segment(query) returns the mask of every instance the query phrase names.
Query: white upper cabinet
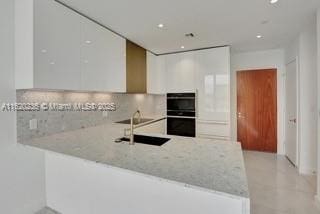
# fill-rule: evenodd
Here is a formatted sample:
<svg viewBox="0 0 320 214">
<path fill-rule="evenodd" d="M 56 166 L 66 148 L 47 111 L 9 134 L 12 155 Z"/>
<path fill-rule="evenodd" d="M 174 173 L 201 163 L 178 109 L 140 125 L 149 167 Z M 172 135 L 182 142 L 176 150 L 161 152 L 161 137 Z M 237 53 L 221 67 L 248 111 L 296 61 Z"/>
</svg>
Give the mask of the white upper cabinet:
<svg viewBox="0 0 320 214">
<path fill-rule="evenodd" d="M 125 39 L 120 37 L 88 19 L 82 17 L 81 22 L 82 29 L 81 36 L 81 82 L 82 90 L 106 91 L 117 92 L 126 92 L 126 82 L 125 80 L 126 76 L 125 43 Z"/>
<path fill-rule="evenodd" d="M 230 47 L 222 47 L 196 51 L 166 55 L 165 58 L 166 83 L 167 93 L 172 93 L 197 92 L 197 131 L 197 137 L 211 138 L 216 139 L 230 139 Z M 150 64 L 155 64 L 155 60 L 151 56 Z"/>
<path fill-rule="evenodd" d="M 152 94 L 165 94 L 166 92 L 166 81 L 165 62 L 165 57 L 163 56 L 157 56 L 149 52 L 147 52 L 147 93 Z"/>
<path fill-rule="evenodd" d="M 182 53 L 166 55 L 165 59 L 166 61 L 166 73 L 167 93 L 172 93 L 195 92 L 195 69 L 194 56 L 194 52 L 185 52 L 187 53 Z"/>
<path fill-rule="evenodd" d="M 16 47 L 16 52 L 21 54 L 17 58 L 16 64 L 19 65 L 16 70 L 16 89 L 33 88 L 96 91 L 121 92 L 126 92 L 126 59 L 125 55 L 126 41 L 121 37 L 86 18 L 55 1 L 49 0 L 31 0 L 26 2 L 23 6 L 19 6 L 23 1 L 18 2 L 16 7 L 19 9 L 16 15 L 16 28 L 17 32 L 32 31 L 26 39 L 21 36 L 16 36 L 16 42 L 20 45 Z M 33 55 L 30 59 L 23 58 L 23 55 Z"/>
<path fill-rule="evenodd" d="M 80 89 L 81 85 L 80 76 L 81 69 L 80 56 L 81 51 L 80 40 L 81 30 L 80 15 L 70 11 L 70 10 L 53 1 L 41 0 L 37 0 L 35 3 L 34 38 L 34 88 L 61 89 L 68 89 L 73 90 Z"/>
<path fill-rule="evenodd" d="M 195 60 L 196 80 L 196 84 L 198 95 L 198 120 L 224 122 L 228 123 L 230 120 L 230 50 L 228 46 L 223 48 L 217 48 L 198 51 L 194 52 Z"/>
</svg>

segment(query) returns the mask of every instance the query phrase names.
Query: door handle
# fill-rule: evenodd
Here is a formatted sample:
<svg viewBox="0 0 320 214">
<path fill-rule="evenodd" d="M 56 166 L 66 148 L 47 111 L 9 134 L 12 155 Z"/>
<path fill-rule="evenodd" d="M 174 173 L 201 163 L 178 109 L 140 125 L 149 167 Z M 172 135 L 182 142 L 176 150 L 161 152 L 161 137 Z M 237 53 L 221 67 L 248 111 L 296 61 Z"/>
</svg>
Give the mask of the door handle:
<svg viewBox="0 0 320 214">
<path fill-rule="evenodd" d="M 242 112 L 238 112 L 238 118 L 246 118 L 240 113 Z"/>
<path fill-rule="evenodd" d="M 290 119 L 289 122 L 291 122 L 296 123 L 296 119 Z"/>
</svg>

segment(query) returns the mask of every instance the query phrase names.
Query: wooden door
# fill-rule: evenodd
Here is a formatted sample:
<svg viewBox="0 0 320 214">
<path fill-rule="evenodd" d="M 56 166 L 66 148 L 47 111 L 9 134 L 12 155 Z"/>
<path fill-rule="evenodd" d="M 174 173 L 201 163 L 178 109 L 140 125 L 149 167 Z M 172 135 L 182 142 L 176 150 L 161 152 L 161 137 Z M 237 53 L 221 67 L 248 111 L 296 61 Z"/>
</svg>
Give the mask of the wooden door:
<svg viewBox="0 0 320 214">
<path fill-rule="evenodd" d="M 277 153 L 277 69 L 266 69 L 262 70 L 237 71 L 237 127 L 238 141 L 242 143 L 242 148 L 246 150 L 251 150 Z"/>
</svg>

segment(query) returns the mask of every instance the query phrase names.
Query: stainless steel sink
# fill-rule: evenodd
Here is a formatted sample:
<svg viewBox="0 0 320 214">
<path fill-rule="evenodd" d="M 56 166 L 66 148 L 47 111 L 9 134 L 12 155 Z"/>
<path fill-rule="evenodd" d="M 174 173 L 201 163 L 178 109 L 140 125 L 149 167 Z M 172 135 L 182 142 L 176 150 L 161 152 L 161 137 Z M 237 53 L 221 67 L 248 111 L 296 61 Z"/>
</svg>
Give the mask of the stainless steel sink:
<svg viewBox="0 0 320 214">
<path fill-rule="evenodd" d="M 170 140 L 170 138 L 155 137 L 151 136 L 138 135 L 134 135 L 134 142 L 137 143 L 145 144 L 150 145 L 157 146 L 161 146 Z M 130 138 L 124 137 L 119 139 L 119 143 L 120 141 L 124 141 L 129 142 L 130 140 Z"/>
<path fill-rule="evenodd" d="M 145 118 L 141 118 L 140 121 L 140 123 L 138 119 L 139 118 L 135 118 L 133 121 L 133 125 L 136 125 L 147 122 L 151 121 L 154 119 Z M 115 123 L 125 124 L 129 124 L 131 123 L 130 119 L 125 120 L 121 121 L 119 121 Z"/>
</svg>

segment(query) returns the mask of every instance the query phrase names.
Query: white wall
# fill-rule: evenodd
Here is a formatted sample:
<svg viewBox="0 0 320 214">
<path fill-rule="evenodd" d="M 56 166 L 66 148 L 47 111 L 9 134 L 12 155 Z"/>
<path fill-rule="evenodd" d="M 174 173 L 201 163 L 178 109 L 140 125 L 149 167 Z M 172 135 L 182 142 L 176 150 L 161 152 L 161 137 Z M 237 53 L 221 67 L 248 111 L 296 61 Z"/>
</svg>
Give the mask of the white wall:
<svg viewBox="0 0 320 214">
<path fill-rule="evenodd" d="M 45 205 L 44 154 L 22 146 L 17 146 L 16 141 L 16 118 L 15 113 L 8 113 L 0 112 L 0 213 L 11 214 L 32 214 Z M 0 81 L 0 102 L 15 102 L 14 71 L 14 1 L 10 0 L 0 0 L 0 38 L 0 72 L 1 76 Z"/>
<path fill-rule="evenodd" d="M 316 196 L 319 205 L 320 207 L 320 9 L 319 7 L 317 14 L 317 45 L 318 49 L 317 60 L 318 80 L 318 120 L 318 140 L 317 144 L 318 148 L 317 147 L 318 154 L 317 152 L 318 162 L 318 167 L 317 180 L 318 178 L 317 187 L 317 198 Z"/>
<path fill-rule="evenodd" d="M 280 49 L 275 50 L 270 50 L 254 52 L 239 53 L 235 53 L 231 55 L 231 131 L 231 135 L 233 140 L 237 140 L 237 95 L 236 76 L 236 72 L 242 70 L 260 69 L 275 68 L 277 69 L 277 77 L 278 103 L 277 101 L 278 109 L 278 154 L 284 154 L 284 129 L 283 125 L 284 117 L 284 79 L 283 75 L 285 72 L 284 54 L 284 50 Z"/>
<path fill-rule="evenodd" d="M 299 77 L 300 91 L 299 95 L 300 99 L 300 146 L 300 164 L 299 169 L 300 173 L 307 174 L 317 171 L 317 101 L 316 96 L 317 98 L 317 53 L 316 24 L 315 20 L 300 34 L 299 51 Z"/>
<path fill-rule="evenodd" d="M 135 213 L 149 213 L 156 214 L 173 213 L 178 214 L 182 213 L 187 214 L 211 214 L 215 213 L 232 214 L 249 214 L 249 199 L 232 196 L 228 196 L 187 187 L 183 185 L 163 180 L 159 178 L 151 177 L 133 172 L 104 165 L 56 153 L 48 152 L 46 154 L 47 197 L 48 205 L 53 208 L 62 213 L 69 214 L 88 214 L 115 213 L 120 214 Z"/>
<path fill-rule="evenodd" d="M 6 148 L 2 148 L 0 152 L 0 203 L 0 213 L 7 214 L 33 214 L 46 205 L 44 167 L 44 156 L 43 152 L 35 151 L 34 149 L 21 146 L 12 145 Z"/>
<path fill-rule="evenodd" d="M 295 59 L 296 59 L 299 65 L 297 78 L 299 83 L 298 90 L 298 123 L 299 159 L 298 167 L 301 174 L 311 174 L 317 171 L 317 99 L 314 98 L 317 97 L 317 42 L 316 21 L 315 19 L 309 24 L 305 28 L 292 43 L 287 46 L 285 50 L 286 59 L 286 63 L 288 63 Z"/>
<path fill-rule="evenodd" d="M 13 47 L 14 43 L 13 39 L 14 33 L 13 25 L 14 27 L 13 9 L 13 1 L 7 0 L 1 0 L 0 15 L 0 72 L 1 76 L 0 81 L 0 102 L 11 102 L 15 101 L 14 78 L 14 61 L 13 53 L 14 55 Z M 0 151 L 1 151 L 10 145 L 15 139 L 15 113 L 4 113 L 0 111 Z"/>
</svg>

